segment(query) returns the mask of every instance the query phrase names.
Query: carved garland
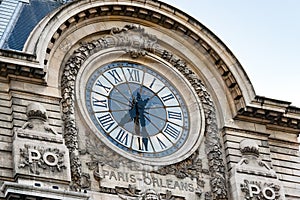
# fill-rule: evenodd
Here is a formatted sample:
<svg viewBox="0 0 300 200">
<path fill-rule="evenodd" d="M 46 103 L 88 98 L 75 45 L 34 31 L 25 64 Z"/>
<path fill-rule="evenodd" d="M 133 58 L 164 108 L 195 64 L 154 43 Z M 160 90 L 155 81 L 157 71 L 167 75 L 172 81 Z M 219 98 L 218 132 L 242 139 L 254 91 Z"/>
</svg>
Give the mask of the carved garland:
<svg viewBox="0 0 300 200">
<path fill-rule="evenodd" d="M 60 149 L 54 148 L 33 147 L 26 145 L 25 144 L 24 148 L 20 148 L 20 155 L 21 157 L 20 162 L 18 166 L 20 168 L 29 168 L 30 172 L 33 174 L 39 175 L 44 172 L 46 171 L 50 171 L 58 173 L 58 172 L 62 172 L 67 167 L 64 165 L 65 159 L 64 161 L 64 156 L 65 152 L 58 150 Z M 46 155 L 44 154 L 48 152 L 50 152 L 49 156 L 51 160 L 51 163 L 44 158 L 40 156 L 39 157 L 35 157 L 34 161 L 31 160 L 29 154 L 33 153 L 37 153 L 40 155 Z M 56 161 L 54 157 L 52 156 L 55 156 L 57 160 Z"/>
<path fill-rule="evenodd" d="M 110 35 L 101 38 L 90 42 L 83 45 L 75 51 L 66 64 L 62 76 L 62 101 L 63 117 L 65 129 L 65 133 L 64 135 L 67 146 L 70 152 L 71 168 L 72 180 L 74 185 L 74 189 L 80 189 L 81 184 L 80 183 L 82 175 L 81 168 L 81 164 L 79 159 L 78 138 L 78 132 L 76 128 L 75 115 L 74 111 L 75 105 L 75 80 L 78 72 L 85 60 L 94 53 L 104 49 L 116 47 L 120 48 L 124 47 L 124 51 L 130 54 L 133 58 L 147 54 L 147 52 L 152 53 L 162 58 L 169 63 L 185 76 L 185 77 L 191 84 L 202 102 L 205 114 L 206 123 L 206 142 L 205 140 L 209 164 L 209 170 L 211 178 L 210 182 L 212 190 L 210 196 L 214 199 L 227 199 L 227 193 L 225 172 L 225 168 L 222 156 L 221 146 L 217 128 L 216 113 L 215 108 L 210 95 L 207 91 L 204 85 L 194 72 L 186 65 L 186 63 L 175 55 L 160 47 L 156 42 L 157 41 L 155 36 L 147 34 L 143 28 L 133 25 L 126 25 L 123 29 L 113 28 Z"/>
<path fill-rule="evenodd" d="M 280 186 L 273 183 L 263 183 L 259 181 L 253 181 L 245 180 L 243 181 L 245 182 L 240 184 L 241 190 L 244 194 L 244 199 L 247 200 L 268 200 L 270 199 L 277 200 L 281 199 L 280 192 Z M 261 191 L 262 191 L 264 187 L 267 187 L 273 190 L 273 193 L 269 193 L 265 192 L 267 194 L 265 194 L 262 192 L 261 192 L 255 191 L 254 195 L 253 192 L 249 190 L 249 185 L 254 185 Z"/>
</svg>

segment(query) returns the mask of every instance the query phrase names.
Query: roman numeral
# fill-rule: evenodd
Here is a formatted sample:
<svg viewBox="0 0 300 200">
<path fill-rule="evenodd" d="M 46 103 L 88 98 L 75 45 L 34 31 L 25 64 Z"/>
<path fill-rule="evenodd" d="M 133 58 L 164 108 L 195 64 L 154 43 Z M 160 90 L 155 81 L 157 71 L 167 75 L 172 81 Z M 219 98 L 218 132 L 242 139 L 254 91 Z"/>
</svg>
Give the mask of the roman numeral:
<svg viewBox="0 0 300 200">
<path fill-rule="evenodd" d="M 182 120 L 182 116 L 181 112 L 178 112 L 168 111 L 168 117 L 169 119 Z"/>
<path fill-rule="evenodd" d="M 140 82 L 140 79 L 139 70 L 133 69 L 127 69 L 129 73 L 130 77 L 129 76 L 129 81 L 131 81 Z"/>
<path fill-rule="evenodd" d="M 117 83 L 122 82 L 122 79 L 116 70 L 117 69 L 113 69 L 113 70 L 107 72 L 114 78 L 115 84 L 119 84 Z"/>
<path fill-rule="evenodd" d="M 121 143 L 127 146 L 128 144 L 128 137 L 129 137 L 128 133 L 121 129 L 120 130 L 118 134 L 115 139 L 119 141 Z"/>
<path fill-rule="evenodd" d="M 92 97 L 93 106 L 97 106 L 107 108 L 107 100 L 106 99 L 104 100 L 99 100 L 94 97 Z"/>
<path fill-rule="evenodd" d="M 138 139 L 138 147 L 140 151 L 148 151 L 148 141 L 149 139 L 145 137 L 140 137 L 136 138 Z"/>
<path fill-rule="evenodd" d="M 164 133 L 170 136 L 175 139 L 177 139 L 180 133 L 180 131 L 171 125 L 169 124 L 168 123 L 166 127 L 163 131 Z"/>
<path fill-rule="evenodd" d="M 103 88 L 107 93 L 111 90 L 111 87 L 105 86 L 99 81 L 101 80 L 97 80 L 96 85 Z"/>
<path fill-rule="evenodd" d="M 161 148 L 162 149 L 166 149 L 168 147 L 158 138 L 160 137 L 156 137 L 159 144 Z"/>
<path fill-rule="evenodd" d="M 155 77 L 149 87 L 152 89 L 153 86 L 155 81 L 156 81 Z"/>
<path fill-rule="evenodd" d="M 107 131 L 113 126 L 115 122 L 111 116 L 110 114 L 107 114 L 100 117 L 98 117 L 98 119 L 103 128 Z"/>
<path fill-rule="evenodd" d="M 171 93 L 167 95 L 160 98 L 165 102 L 175 98 L 172 93 Z"/>
</svg>

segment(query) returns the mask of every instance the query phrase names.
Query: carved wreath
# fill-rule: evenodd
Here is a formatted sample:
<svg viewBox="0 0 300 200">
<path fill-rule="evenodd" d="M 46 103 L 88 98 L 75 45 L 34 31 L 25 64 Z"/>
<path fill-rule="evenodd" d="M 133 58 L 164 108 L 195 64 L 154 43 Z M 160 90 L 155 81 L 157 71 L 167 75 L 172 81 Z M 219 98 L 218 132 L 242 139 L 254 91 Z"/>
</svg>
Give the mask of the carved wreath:
<svg viewBox="0 0 300 200">
<path fill-rule="evenodd" d="M 244 194 L 244 199 L 247 200 L 266 200 L 271 199 L 265 197 L 262 192 L 257 193 L 253 194 L 249 194 L 251 193 L 249 189 L 249 184 L 253 184 L 257 186 L 260 190 L 264 187 L 268 187 L 272 189 L 273 190 L 275 194 L 273 199 L 275 200 L 279 200 L 280 198 L 280 186 L 273 183 L 262 183 L 259 181 L 254 181 L 244 180 L 244 183 L 240 184 L 241 190 Z"/>
<path fill-rule="evenodd" d="M 48 171 L 56 172 L 60 172 L 64 169 L 66 169 L 64 157 L 65 152 L 63 152 L 56 148 L 51 148 L 35 147 L 31 147 L 25 144 L 24 148 L 20 148 L 20 159 L 18 167 L 21 168 L 29 168 L 30 172 L 34 174 L 39 175 L 47 170 Z M 40 157 L 37 159 L 31 162 L 29 158 L 30 157 L 29 153 L 29 149 L 31 149 L 32 148 L 36 150 L 42 155 L 46 152 L 50 152 L 57 157 L 57 161 L 55 165 L 48 165 L 42 157 Z"/>
</svg>

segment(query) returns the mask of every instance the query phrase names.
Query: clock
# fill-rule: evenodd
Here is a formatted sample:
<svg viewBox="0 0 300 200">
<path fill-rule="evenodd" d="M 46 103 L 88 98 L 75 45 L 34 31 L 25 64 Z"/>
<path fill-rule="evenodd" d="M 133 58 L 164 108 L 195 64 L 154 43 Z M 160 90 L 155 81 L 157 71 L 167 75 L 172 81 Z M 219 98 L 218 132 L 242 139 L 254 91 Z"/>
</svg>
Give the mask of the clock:
<svg viewBox="0 0 300 200">
<path fill-rule="evenodd" d="M 173 81 L 155 69 L 144 64 L 135 63 L 130 61 L 117 61 L 101 65 L 92 72 L 87 79 L 84 90 L 85 104 L 88 117 L 96 129 L 96 133 L 106 144 L 127 157 L 131 157 L 139 161 L 163 160 L 176 154 L 175 158 L 184 156 L 192 151 L 200 136 L 200 130 L 201 120 L 195 123 L 190 114 L 202 115 L 197 105 L 191 113 L 192 104 L 185 102 L 191 98 L 184 97 L 182 92 L 178 90 Z M 192 128 L 193 124 L 197 124 L 198 129 Z M 194 118 L 199 120 L 199 115 Z M 196 106 L 195 101 L 192 105 Z M 198 132 L 190 132 L 197 130 Z"/>
</svg>

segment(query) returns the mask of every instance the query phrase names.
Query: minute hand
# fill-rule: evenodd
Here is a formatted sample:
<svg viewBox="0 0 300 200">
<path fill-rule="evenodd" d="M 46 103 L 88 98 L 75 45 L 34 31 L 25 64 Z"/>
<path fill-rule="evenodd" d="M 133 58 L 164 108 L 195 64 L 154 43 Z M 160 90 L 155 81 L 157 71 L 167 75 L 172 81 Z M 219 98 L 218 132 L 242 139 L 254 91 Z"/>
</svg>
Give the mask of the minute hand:
<svg viewBox="0 0 300 200">
<path fill-rule="evenodd" d="M 146 105 L 149 100 L 149 98 L 148 98 L 144 100 L 141 99 L 137 102 L 138 104 L 139 115 L 141 127 L 142 127 L 142 133 L 143 137 L 147 137 L 148 135 L 145 128 L 146 124 L 145 115 L 145 109 Z"/>
</svg>

